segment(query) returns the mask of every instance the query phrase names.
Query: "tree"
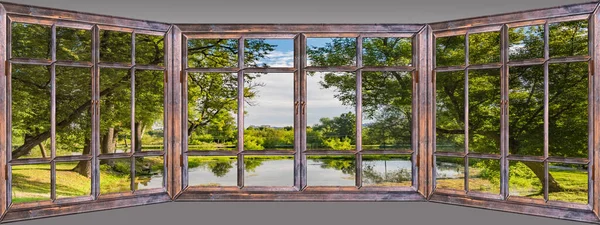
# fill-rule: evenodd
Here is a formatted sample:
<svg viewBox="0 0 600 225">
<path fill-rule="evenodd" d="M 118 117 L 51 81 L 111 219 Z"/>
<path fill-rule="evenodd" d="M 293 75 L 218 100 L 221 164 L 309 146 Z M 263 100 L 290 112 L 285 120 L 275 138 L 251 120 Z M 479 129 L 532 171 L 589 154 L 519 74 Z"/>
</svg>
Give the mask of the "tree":
<svg viewBox="0 0 600 225">
<path fill-rule="evenodd" d="M 565 157 L 587 158 L 587 124 L 588 78 L 587 63 L 568 63 L 550 65 L 549 121 L 550 133 L 550 155 Z M 518 155 L 540 155 L 543 145 L 543 67 L 513 67 L 510 73 L 510 122 L 509 137 L 510 153 Z M 475 152 L 499 154 L 500 138 L 499 120 L 500 116 L 500 70 L 470 70 L 469 75 L 469 150 Z M 397 73 L 392 76 L 398 86 L 386 88 L 381 82 L 369 82 L 370 77 L 363 73 L 363 106 L 366 120 L 374 118 L 375 122 L 366 125 L 365 130 L 371 139 L 383 140 L 375 130 L 382 133 L 394 131 L 393 125 L 406 126 L 412 123 L 409 111 L 410 94 L 401 90 L 411 90 L 412 81 L 406 82 L 410 77 Z M 436 130 L 438 151 L 461 151 L 464 147 L 465 107 L 464 100 L 465 76 L 463 72 L 436 73 L 436 109 Z M 587 55 L 587 21 L 575 21 L 550 25 L 550 56 L 557 57 Z M 388 43 L 395 43 L 392 37 L 378 39 L 364 39 L 364 65 L 397 65 L 411 60 L 410 41 L 401 42 L 399 47 Z M 543 26 L 533 26 L 525 29 L 511 29 L 510 35 L 511 45 L 510 54 L 511 60 L 543 58 Z M 307 51 L 315 66 L 344 65 L 352 61 L 352 56 L 347 52 L 354 51 L 354 45 L 346 39 L 335 39 L 324 47 L 311 48 Z M 470 64 L 498 62 L 500 54 L 500 40 L 498 32 L 490 32 L 470 36 Z M 465 58 L 464 49 L 465 41 L 464 36 L 437 38 L 436 59 L 438 66 L 464 65 Z M 355 87 L 352 83 L 353 76 L 346 76 L 344 82 L 326 78 L 321 86 L 338 90 L 335 97 L 347 105 L 354 105 Z M 536 164 L 526 164 L 540 180 L 544 179 L 543 168 Z M 549 191 L 554 192 L 563 190 L 557 182 L 550 174 L 549 181 Z M 407 138 L 408 133 L 384 136 Z M 385 80 L 374 76 L 377 81 Z M 382 114 L 382 109 L 387 110 L 386 114 Z M 394 49 L 405 49 L 398 52 Z"/>
<path fill-rule="evenodd" d="M 234 140 L 235 126 L 234 122 L 236 117 L 238 103 L 237 94 L 238 87 L 237 74 L 221 73 L 188 73 L 188 134 L 190 139 L 195 139 L 195 135 L 211 133 L 217 142 L 224 140 Z M 238 49 L 237 40 L 231 39 L 196 39 L 188 41 L 188 49 L 189 67 L 209 67 L 213 68 L 232 67 L 237 67 L 237 59 Z M 269 66 L 259 63 L 260 59 L 264 58 L 268 53 L 274 50 L 275 45 L 271 45 L 261 39 L 250 39 L 245 42 L 246 49 L 245 62 L 246 66 Z M 254 78 L 261 75 L 245 73 L 244 78 L 244 100 L 249 103 L 255 96 L 256 88 L 263 84 L 254 82 Z"/>
</svg>

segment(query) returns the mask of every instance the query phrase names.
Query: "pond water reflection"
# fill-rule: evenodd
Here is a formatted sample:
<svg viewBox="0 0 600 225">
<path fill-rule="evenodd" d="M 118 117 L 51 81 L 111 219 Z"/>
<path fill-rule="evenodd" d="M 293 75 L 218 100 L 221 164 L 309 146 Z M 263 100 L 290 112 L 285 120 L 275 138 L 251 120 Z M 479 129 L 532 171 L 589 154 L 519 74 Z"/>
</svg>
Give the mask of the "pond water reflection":
<svg viewBox="0 0 600 225">
<path fill-rule="evenodd" d="M 412 163 L 409 156 L 381 158 L 373 157 L 363 157 L 363 182 L 365 186 L 412 186 Z M 237 161 L 235 156 L 229 157 L 223 156 L 219 157 L 189 157 L 188 161 L 189 169 L 189 186 L 237 186 Z M 355 169 L 356 163 L 354 157 L 312 156 L 307 159 L 307 181 L 309 186 L 354 186 Z M 259 158 L 259 157 L 245 158 L 245 186 L 293 186 L 293 157 L 272 156 Z M 464 165 L 446 165 L 438 174 L 442 173 L 446 177 L 461 176 L 455 171 Z"/>
</svg>

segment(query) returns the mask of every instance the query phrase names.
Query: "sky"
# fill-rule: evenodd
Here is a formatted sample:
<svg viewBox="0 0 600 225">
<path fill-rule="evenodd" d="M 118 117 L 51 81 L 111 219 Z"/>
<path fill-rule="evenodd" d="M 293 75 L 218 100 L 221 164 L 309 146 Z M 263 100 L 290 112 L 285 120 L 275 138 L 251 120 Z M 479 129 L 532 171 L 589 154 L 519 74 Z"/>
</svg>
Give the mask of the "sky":
<svg viewBox="0 0 600 225">
<path fill-rule="evenodd" d="M 245 104 L 245 109 L 246 113 L 244 120 L 245 127 L 267 125 L 274 127 L 293 126 L 294 111 L 294 93 L 293 91 L 294 73 L 272 73 L 268 74 L 263 74 L 254 81 L 264 85 L 257 88 L 257 97 L 251 101 L 251 105 Z M 354 111 L 354 107 L 346 107 L 334 97 L 336 89 L 323 89 L 319 83 L 324 75 L 324 73 L 317 73 L 313 76 L 307 76 L 307 125 L 311 126 L 319 122 L 319 118 L 338 116 L 344 112 Z M 266 39 L 265 42 L 270 44 L 277 45 L 274 50 L 262 60 L 258 63 L 266 63 L 272 67 L 293 67 L 293 39 Z M 308 46 L 316 46 L 321 47 L 331 40 L 330 38 L 312 38 L 308 40 Z"/>
</svg>

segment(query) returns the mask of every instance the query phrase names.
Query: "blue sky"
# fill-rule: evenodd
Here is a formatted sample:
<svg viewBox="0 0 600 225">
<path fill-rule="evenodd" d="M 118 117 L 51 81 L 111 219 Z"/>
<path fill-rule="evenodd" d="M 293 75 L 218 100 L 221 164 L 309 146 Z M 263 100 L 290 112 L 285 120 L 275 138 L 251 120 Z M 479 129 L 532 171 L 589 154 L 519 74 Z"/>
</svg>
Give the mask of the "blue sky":
<svg viewBox="0 0 600 225">
<path fill-rule="evenodd" d="M 276 74 L 263 74 L 254 81 L 265 85 L 258 88 L 257 98 L 251 101 L 253 106 L 246 104 L 245 107 L 246 114 L 244 120 L 245 127 L 252 126 L 268 125 L 276 127 L 293 126 L 294 95 L 293 91 L 294 73 L 282 73 Z M 354 111 L 354 107 L 346 107 L 334 97 L 336 89 L 323 89 L 319 83 L 322 79 L 324 73 L 318 73 L 313 76 L 308 76 L 307 81 L 307 125 L 311 126 L 318 123 L 319 119 L 325 117 L 333 117 L 349 111 Z M 266 63 L 272 67 L 293 67 L 293 39 L 266 39 L 265 42 L 278 46 L 260 63 Z M 331 40 L 331 38 L 312 38 L 308 40 L 308 45 L 321 47 Z"/>
</svg>

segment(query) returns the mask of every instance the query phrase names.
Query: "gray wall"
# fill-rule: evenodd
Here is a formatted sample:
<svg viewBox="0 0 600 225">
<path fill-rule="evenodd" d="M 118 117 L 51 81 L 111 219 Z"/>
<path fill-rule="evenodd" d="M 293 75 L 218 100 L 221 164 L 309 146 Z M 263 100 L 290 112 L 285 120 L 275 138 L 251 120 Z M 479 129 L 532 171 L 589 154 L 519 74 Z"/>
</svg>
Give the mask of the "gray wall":
<svg viewBox="0 0 600 225">
<path fill-rule="evenodd" d="M 540 8 L 585 2 L 580 0 L 387 0 L 190 0 L 4 0 L 10 2 L 111 15 L 174 23 L 424 23 Z M 450 225 L 459 224 L 463 225 L 538 224 L 551 225 L 579 223 L 494 211 L 432 203 L 166 203 L 160 204 L 36 220 L 13 224 L 17 225 L 34 224 L 45 225 L 58 224 L 69 225 L 166 224 L 208 224 L 212 225 L 253 224 L 284 224 L 288 225 L 301 224 L 317 224 L 338 225 L 371 224 Z"/>
</svg>

